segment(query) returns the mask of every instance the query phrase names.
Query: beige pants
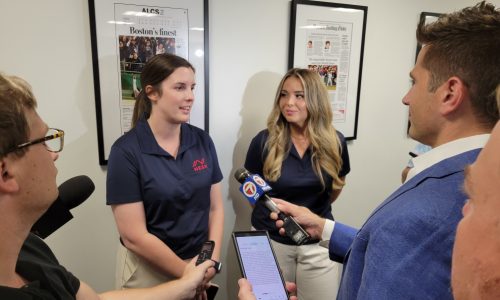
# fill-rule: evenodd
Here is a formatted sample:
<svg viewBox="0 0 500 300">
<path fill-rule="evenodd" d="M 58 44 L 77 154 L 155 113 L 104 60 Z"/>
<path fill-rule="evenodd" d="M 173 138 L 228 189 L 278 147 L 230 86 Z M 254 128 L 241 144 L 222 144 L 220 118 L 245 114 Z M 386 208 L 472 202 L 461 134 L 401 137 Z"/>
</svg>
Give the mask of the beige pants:
<svg viewBox="0 0 500 300">
<path fill-rule="evenodd" d="M 120 243 L 118 247 L 115 281 L 116 289 L 137 288 L 144 288 L 153 286 L 170 281 L 175 279 L 175 278 L 167 276 L 157 271 L 144 260 L 126 248 Z"/>
<path fill-rule="evenodd" d="M 273 247 L 285 280 L 295 282 L 297 286 L 297 293 L 298 299 L 303 300 L 336 299 L 337 295 L 342 267 L 341 265 L 330 260 L 328 250 L 318 244 L 302 245 L 301 246 L 287 245 L 272 241 Z"/>
</svg>

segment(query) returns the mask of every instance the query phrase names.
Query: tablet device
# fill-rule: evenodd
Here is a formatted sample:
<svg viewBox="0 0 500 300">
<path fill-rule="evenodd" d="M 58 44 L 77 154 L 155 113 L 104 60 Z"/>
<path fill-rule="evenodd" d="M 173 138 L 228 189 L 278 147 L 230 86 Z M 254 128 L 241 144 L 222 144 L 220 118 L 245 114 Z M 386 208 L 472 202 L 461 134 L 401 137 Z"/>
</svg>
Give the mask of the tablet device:
<svg viewBox="0 0 500 300">
<path fill-rule="evenodd" d="M 288 300 L 288 294 L 285 287 L 285 283 L 283 278 L 270 241 L 267 231 L 241 231 L 237 232 L 233 232 L 232 236 L 240 266 L 241 271 L 243 276 L 248 279 L 251 284 L 257 300 Z"/>
</svg>

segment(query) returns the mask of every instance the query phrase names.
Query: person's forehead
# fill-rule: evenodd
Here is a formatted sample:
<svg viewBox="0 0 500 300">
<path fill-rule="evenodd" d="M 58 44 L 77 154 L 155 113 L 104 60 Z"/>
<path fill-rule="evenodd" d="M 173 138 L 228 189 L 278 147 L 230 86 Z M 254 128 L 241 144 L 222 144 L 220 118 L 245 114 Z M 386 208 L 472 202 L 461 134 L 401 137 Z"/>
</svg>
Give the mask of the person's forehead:
<svg viewBox="0 0 500 300">
<path fill-rule="evenodd" d="M 42 120 L 36 111 L 32 109 L 28 109 L 25 113 L 26 115 L 26 119 L 27 119 L 30 130 L 30 135 L 32 138 L 36 137 L 40 137 L 40 135 L 45 133 L 48 129 L 48 125 Z"/>
<path fill-rule="evenodd" d="M 500 176 L 500 120 L 494 128 L 487 143 L 481 152 L 478 158 L 477 162 L 480 163 L 482 167 L 492 170 L 492 172 L 499 176 Z"/>
<path fill-rule="evenodd" d="M 476 195 L 486 195 L 490 197 L 496 195 L 497 201 L 500 205 L 500 121 L 492 132 L 492 133 L 488 142 L 482 150 L 475 163 L 471 165 L 470 169 L 466 175 L 469 179 Z M 473 180 L 470 180 L 471 176 Z"/>
<path fill-rule="evenodd" d="M 417 78 L 420 79 L 424 76 L 425 76 L 427 70 L 424 67 L 423 69 L 422 62 L 418 60 L 417 61 L 416 63 L 410 71 L 409 73 L 409 77 L 412 79 L 416 80 Z"/>
<path fill-rule="evenodd" d="M 301 91 L 303 90 L 303 86 L 301 80 L 295 76 L 290 76 L 284 81 L 282 89 L 285 90 L 289 89 L 296 90 L 298 90 L 297 89 Z"/>
<path fill-rule="evenodd" d="M 175 69 L 173 73 L 164 80 L 163 83 L 167 85 L 180 83 L 191 84 L 195 84 L 195 77 L 194 72 L 191 68 L 185 67 L 179 67 Z"/>
</svg>

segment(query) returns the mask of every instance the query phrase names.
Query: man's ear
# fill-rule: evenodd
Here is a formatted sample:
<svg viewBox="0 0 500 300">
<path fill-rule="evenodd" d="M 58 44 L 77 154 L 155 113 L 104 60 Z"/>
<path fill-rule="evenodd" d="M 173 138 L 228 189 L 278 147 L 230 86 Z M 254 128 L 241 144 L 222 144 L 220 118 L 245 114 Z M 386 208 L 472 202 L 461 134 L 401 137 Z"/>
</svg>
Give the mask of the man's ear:
<svg viewBox="0 0 500 300">
<path fill-rule="evenodd" d="M 464 82 L 459 78 L 455 76 L 452 76 L 441 85 L 438 89 L 439 94 L 441 102 L 440 111 L 442 115 L 448 115 L 458 110 L 463 104 L 465 100 L 467 93 L 467 88 Z"/>
<path fill-rule="evenodd" d="M 0 177 L 0 192 L 5 194 L 17 192 L 19 190 L 19 186 L 14 176 L 12 176 L 11 171 L 10 173 L 9 167 L 11 163 L 4 159 L 3 159 L 1 160 L 0 161 L 0 172 L 1 170 Z"/>
</svg>

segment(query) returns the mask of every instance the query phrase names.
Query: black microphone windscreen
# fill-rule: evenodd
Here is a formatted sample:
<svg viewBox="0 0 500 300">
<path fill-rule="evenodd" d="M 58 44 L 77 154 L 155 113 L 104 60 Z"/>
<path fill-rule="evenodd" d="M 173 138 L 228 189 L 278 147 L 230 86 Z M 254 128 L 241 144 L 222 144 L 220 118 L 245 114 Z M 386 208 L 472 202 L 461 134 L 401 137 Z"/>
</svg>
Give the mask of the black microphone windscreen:
<svg viewBox="0 0 500 300">
<path fill-rule="evenodd" d="M 248 178 L 250 175 L 250 173 L 246 169 L 242 167 L 242 168 L 237 169 L 234 174 L 234 176 L 238 182 L 243 183 L 247 177 Z"/>
<path fill-rule="evenodd" d="M 95 188 L 94 184 L 88 176 L 81 175 L 69 179 L 63 183 L 58 188 L 59 192 L 59 196 L 33 226 L 31 231 L 40 237 L 45 238 L 61 227 L 74 217 L 69 210 L 79 205 L 87 199 L 93 192 Z"/>
<path fill-rule="evenodd" d="M 95 186 L 92 180 L 88 176 L 84 175 L 80 175 L 69 179 L 63 183 L 58 187 L 59 191 L 59 197 L 62 202 L 67 208 L 68 210 L 73 208 L 79 205 L 87 199 L 92 194 L 95 189 Z"/>
<path fill-rule="evenodd" d="M 61 202 L 59 196 L 52 204 L 48 209 L 37 221 L 32 227 L 31 232 L 32 232 L 41 238 L 44 239 L 61 227 L 73 218 L 73 216 L 67 207 Z"/>
</svg>

